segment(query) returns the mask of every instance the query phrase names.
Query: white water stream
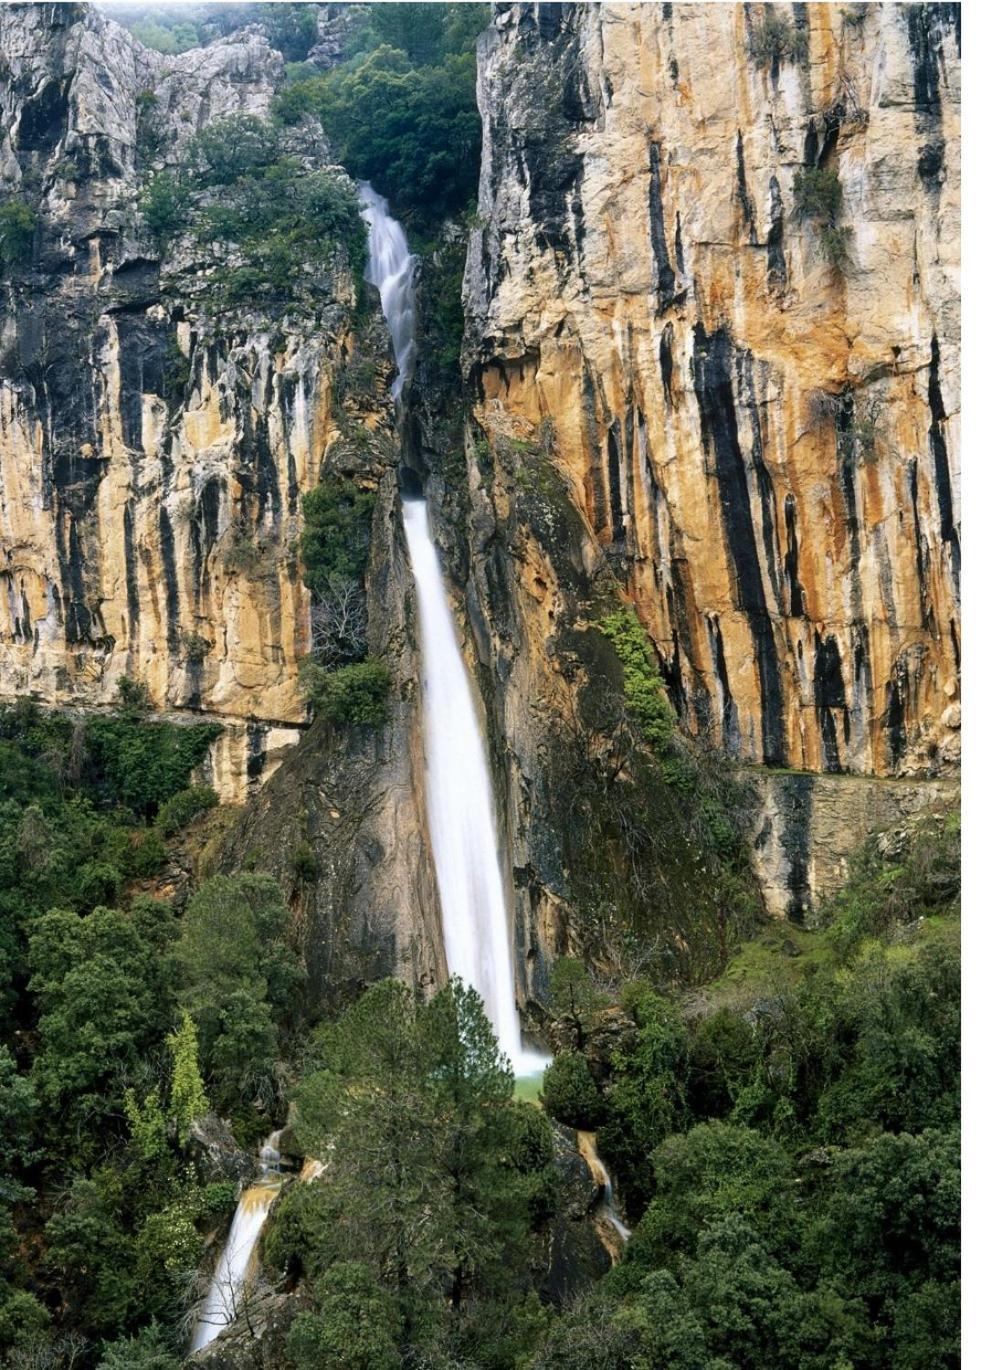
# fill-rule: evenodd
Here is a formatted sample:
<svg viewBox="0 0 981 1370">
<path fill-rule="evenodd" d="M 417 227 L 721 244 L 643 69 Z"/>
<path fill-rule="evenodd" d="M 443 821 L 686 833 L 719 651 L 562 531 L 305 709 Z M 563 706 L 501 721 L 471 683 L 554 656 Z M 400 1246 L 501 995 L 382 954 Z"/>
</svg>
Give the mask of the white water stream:
<svg viewBox="0 0 981 1370">
<path fill-rule="evenodd" d="M 439 891 L 448 970 L 479 991 L 500 1046 L 518 1076 L 533 1074 L 544 1068 L 545 1057 L 523 1049 L 516 1003 L 509 916 L 499 858 L 489 768 L 471 687 L 430 528 L 424 500 L 403 498 L 403 524 L 417 592 L 421 632 L 422 688 L 426 766 L 427 816 Z M 369 227 L 369 265 L 366 278 L 378 287 L 399 370 L 392 395 L 399 396 L 415 361 L 414 265 L 402 227 L 388 214 L 387 203 L 367 185 L 361 185 L 362 210 Z"/>
<path fill-rule="evenodd" d="M 207 1296 L 195 1324 L 191 1348 L 193 1353 L 205 1347 L 242 1311 L 254 1271 L 254 1259 L 259 1236 L 269 1211 L 282 1183 L 282 1177 L 279 1171 L 280 1156 L 277 1146 L 279 1134 L 273 1132 L 260 1151 L 261 1173 L 259 1181 L 244 1191 L 239 1200 L 226 1243 L 218 1262 Z"/>
</svg>

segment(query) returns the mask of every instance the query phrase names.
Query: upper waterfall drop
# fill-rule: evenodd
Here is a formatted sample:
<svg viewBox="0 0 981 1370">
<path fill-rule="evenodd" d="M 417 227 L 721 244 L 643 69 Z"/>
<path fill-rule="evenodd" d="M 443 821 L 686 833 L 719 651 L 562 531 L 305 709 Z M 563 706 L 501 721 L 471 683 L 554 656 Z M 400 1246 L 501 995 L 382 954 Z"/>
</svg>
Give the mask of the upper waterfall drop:
<svg viewBox="0 0 981 1370">
<path fill-rule="evenodd" d="M 523 1049 L 516 1003 L 509 916 L 500 864 L 489 767 L 470 683 L 423 500 L 403 498 L 403 521 L 419 607 L 426 776 L 427 819 L 440 897 L 444 944 L 449 971 L 479 991 L 501 1048 L 518 1076 L 539 1072 L 546 1058 Z M 402 227 L 389 215 L 386 202 L 367 185 L 361 185 L 361 198 L 369 231 L 369 264 L 365 279 L 379 287 L 383 311 L 390 328 L 399 372 L 391 391 L 397 399 L 410 376 L 415 357 L 414 262 Z"/>
<path fill-rule="evenodd" d="M 367 183 L 360 183 L 359 191 L 363 217 L 368 225 L 369 262 L 365 275 L 366 280 L 378 288 L 381 298 L 382 310 L 390 331 L 398 372 L 391 394 L 397 399 L 407 381 L 411 379 L 416 353 L 414 291 L 415 258 L 410 253 L 406 236 L 401 224 L 389 215 L 387 201 Z"/>
</svg>

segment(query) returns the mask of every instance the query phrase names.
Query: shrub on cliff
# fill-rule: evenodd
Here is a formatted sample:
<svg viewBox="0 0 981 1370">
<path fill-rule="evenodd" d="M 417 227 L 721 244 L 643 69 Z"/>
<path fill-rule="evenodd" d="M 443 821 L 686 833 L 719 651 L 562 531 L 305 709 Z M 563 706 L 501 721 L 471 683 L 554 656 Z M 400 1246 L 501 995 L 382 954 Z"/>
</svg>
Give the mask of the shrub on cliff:
<svg viewBox="0 0 981 1370">
<path fill-rule="evenodd" d="M 163 170 L 154 175 L 139 196 L 138 207 L 151 234 L 162 243 L 186 225 L 190 210 L 190 195 L 186 186 L 179 177 L 169 170 Z"/>
<path fill-rule="evenodd" d="M 157 825 L 163 835 L 168 837 L 172 836 L 199 814 L 218 805 L 218 797 L 215 791 L 207 786 L 191 786 L 177 792 L 161 805 L 157 815 Z"/>
<path fill-rule="evenodd" d="M 475 196 L 481 133 L 475 95 L 476 76 L 474 52 L 476 37 L 489 21 L 488 7 L 480 5 L 432 5 L 404 4 L 373 6 L 369 23 L 356 34 L 357 52 L 349 52 L 347 60 L 329 72 L 288 85 L 277 101 L 277 114 L 285 124 L 296 124 L 308 113 L 318 117 L 345 167 L 389 198 L 398 214 L 423 230 L 463 208 Z"/>
<path fill-rule="evenodd" d="M 191 141 L 183 165 L 155 173 L 143 190 L 137 203 L 147 229 L 161 244 L 179 231 L 191 232 L 201 249 L 221 249 L 211 279 L 220 302 L 244 301 L 257 293 L 290 296 L 312 272 L 328 270 L 342 251 L 356 281 L 361 279 L 366 259 L 366 237 L 356 195 L 348 179 L 336 170 L 311 169 L 300 157 L 283 153 L 281 130 L 253 115 L 238 115 L 206 125 Z"/>
<path fill-rule="evenodd" d="M 837 171 L 832 168 L 806 167 L 796 171 L 794 179 L 794 195 L 795 209 L 800 217 L 812 220 L 817 228 L 821 245 L 829 264 L 837 271 L 843 270 L 847 263 L 850 231 L 838 222 L 843 206 L 843 191 Z"/>
<path fill-rule="evenodd" d="M 365 660 L 333 670 L 321 668 L 308 658 L 301 662 L 300 670 L 301 686 L 316 715 L 337 726 L 377 726 L 384 722 L 387 715 L 387 701 L 391 686 L 390 674 L 383 662 L 370 657 Z"/>
<path fill-rule="evenodd" d="M 302 498 L 304 524 L 300 539 L 304 583 L 313 592 L 329 590 L 334 577 L 362 578 L 367 564 L 372 514 L 376 497 L 374 492 L 362 490 L 353 480 L 328 476 Z"/>
<path fill-rule="evenodd" d="M 21 198 L 13 198 L 0 205 L 0 268 L 7 270 L 26 264 L 30 259 L 37 219 L 37 213 Z"/>
<path fill-rule="evenodd" d="M 612 643 L 622 667 L 624 696 L 628 711 L 638 724 L 645 740 L 658 750 L 664 750 L 672 740 L 676 726 L 676 719 L 665 692 L 649 637 L 632 608 L 620 608 L 602 620 L 600 630 Z"/>
<path fill-rule="evenodd" d="M 761 17 L 750 27 L 750 51 L 757 65 L 778 68 L 781 61 L 794 63 L 807 61 L 809 50 L 809 32 L 807 26 L 798 27 L 790 17 L 775 12 L 774 8 L 767 4 Z"/>
</svg>

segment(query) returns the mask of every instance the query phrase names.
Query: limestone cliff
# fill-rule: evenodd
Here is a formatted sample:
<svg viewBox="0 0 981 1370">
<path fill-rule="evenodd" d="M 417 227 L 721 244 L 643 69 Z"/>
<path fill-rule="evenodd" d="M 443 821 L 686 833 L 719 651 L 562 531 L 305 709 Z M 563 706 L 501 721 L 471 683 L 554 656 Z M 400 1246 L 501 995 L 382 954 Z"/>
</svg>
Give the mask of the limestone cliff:
<svg viewBox="0 0 981 1370">
<path fill-rule="evenodd" d="M 77 5 L 19 5 L 0 10 L 1 187 L 38 207 L 29 268 L 4 283 L 0 405 L 0 695 L 33 694 L 48 703 L 98 705 L 112 701 L 123 674 L 142 682 L 156 708 L 213 712 L 229 724 L 212 766 L 225 798 L 242 798 L 267 753 L 295 739 L 306 712 L 297 690 L 296 658 L 307 649 L 308 604 L 295 557 L 301 496 L 319 477 L 321 460 L 352 416 L 374 427 L 388 423 L 386 340 L 379 332 L 378 384 L 337 403 L 334 382 L 351 354 L 356 284 L 343 260 L 313 280 L 304 300 L 278 312 L 245 303 L 231 318 L 210 306 L 207 287 L 216 263 L 184 236 L 159 249 L 136 215 L 138 193 L 151 172 L 179 161 L 192 135 L 213 120 L 239 113 L 265 114 L 282 75 L 282 58 L 253 30 L 174 58 L 150 51 L 96 11 Z M 294 149 L 314 166 L 329 164 L 328 148 L 310 135 Z"/>
<path fill-rule="evenodd" d="M 959 26 L 957 5 L 500 5 L 480 53 L 479 100 L 485 125 L 479 225 L 472 236 L 467 279 L 468 355 L 481 425 L 533 440 L 546 424 L 554 462 L 585 520 L 592 558 L 605 555 L 656 641 L 670 694 L 686 727 L 746 761 L 829 772 L 919 775 L 949 768 L 958 758 L 958 161 Z M 824 216 L 805 201 L 813 186 L 838 205 Z"/>
</svg>

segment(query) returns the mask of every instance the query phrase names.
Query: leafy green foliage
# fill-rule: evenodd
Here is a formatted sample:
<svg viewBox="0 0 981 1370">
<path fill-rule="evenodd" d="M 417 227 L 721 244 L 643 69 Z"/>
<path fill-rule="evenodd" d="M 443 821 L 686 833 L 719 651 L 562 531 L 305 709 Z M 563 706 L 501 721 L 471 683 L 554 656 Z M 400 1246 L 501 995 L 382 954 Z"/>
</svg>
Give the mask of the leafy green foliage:
<svg viewBox="0 0 981 1370">
<path fill-rule="evenodd" d="M 306 658 L 301 664 L 301 685 L 316 714 L 336 726 L 379 726 L 387 718 L 387 703 L 391 685 L 390 673 L 384 663 L 370 657 L 363 661 L 333 670 L 325 670 Z"/>
<path fill-rule="evenodd" d="M 160 805 L 155 824 L 166 837 L 171 837 L 198 815 L 218 805 L 218 797 L 215 791 L 207 786 L 191 786 L 177 792 Z"/>
<path fill-rule="evenodd" d="M 397 1325 L 397 1305 L 390 1293 L 378 1284 L 366 1266 L 353 1261 L 334 1264 L 313 1286 L 317 1309 L 316 1313 L 301 1313 L 292 1326 L 288 1338 L 288 1351 L 298 1370 L 318 1370 L 328 1363 L 340 1370 L 398 1370 L 402 1363 L 394 1333 Z"/>
<path fill-rule="evenodd" d="M 57 1134 L 69 1129 L 113 1128 L 123 1111 L 124 1081 L 135 1073 L 152 1042 L 159 1040 L 173 1013 L 174 965 L 173 961 L 174 921 L 167 908 L 148 900 L 137 900 L 129 913 L 101 907 L 84 917 L 70 910 L 53 910 L 35 919 L 29 945 L 30 989 L 37 1003 L 39 1047 L 32 1075 L 50 1127 Z"/>
<path fill-rule="evenodd" d="M 624 678 L 624 695 L 628 710 L 636 720 L 645 739 L 656 748 L 663 748 L 674 738 L 675 718 L 666 696 L 649 639 L 634 610 L 622 607 L 602 620 L 599 628 L 612 643 L 623 668 Z"/>
<path fill-rule="evenodd" d="M 107 799 L 111 796 L 143 817 L 153 817 L 160 805 L 184 789 L 191 770 L 203 761 L 211 744 L 222 732 L 219 724 L 184 725 L 138 720 L 118 716 L 92 719 L 86 728 L 86 783 L 92 792 Z"/>
<path fill-rule="evenodd" d="M 574 1128 L 594 1130 L 603 1118 L 603 1102 L 584 1057 L 578 1053 L 569 1053 L 557 1057 L 545 1070 L 542 1085 L 542 1100 L 545 1110 L 559 1122 Z"/>
<path fill-rule="evenodd" d="M 180 1026 L 168 1036 L 167 1043 L 173 1062 L 169 1107 L 170 1115 L 174 1121 L 179 1141 L 183 1144 L 187 1142 L 193 1124 L 210 1110 L 198 1064 L 198 1039 L 196 1025 L 185 1009 L 181 1016 Z"/>
<path fill-rule="evenodd" d="M 7 271 L 29 263 L 37 222 L 37 213 L 24 200 L 14 197 L 0 204 L 0 269 Z"/>
<path fill-rule="evenodd" d="M 533 1219 L 549 1204 L 539 1176 L 550 1155 L 551 1139 L 533 1108 L 512 1102 L 513 1077 L 497 1046 L 477 994 L 455 980 L 425 1005 L 416 1004 L 406 986 L 387 980 L 371 988 L 336 1024 L 322 1030 L 315 1059 L 297 1089 L 297 1138 L 307 1152 L 331 1156 L 329 1181 L 305 1194 L 288 1193 L 274 1222 L 267 1254 L 300 1262 L 313 1281 L 318 1310 L 294 1333 L 302 1364 L 313 1364 L 316 1351 L 335 1346 L 360 1307 L 389 1308 L 385 1325 L 397 1353 L 440 1337 L 449 1309 L 459 1309 L 478 1295 L 495 1298 L 512 1286 Z M 380 1357 L 390 1356 L 388 1342 L 369 1343 Z"/>
<path fill-rule="evenodd" d="M 179 1370 L 181 1362 L 173 1347 L 172 1342 L 157 1324 L 153 1323 L 132 1337 L 123 1337 L 106 1346 L 104 1353 L 96 1370 Z"/>
<path fill-rule="evenodd" d="M 803 63 L 807 61 L 809 50 L 809 35 L 807 26 L 798 27 L 790 16 L 779 13 L 769 5 L 764 7 L 761 17 L 750 28 L 750 46 L 753 57 L 759 66 L 771 65 L 774 70 L 778 69 L 780 62 Z"/>
<path fill-rule="evenodd" d="M 847 264 L 850 230 L 842 226 L 839 221 L 843 206 L 843 192 L 837 171 L 833 168 L 805 167 L 795 172 L 794 183 L 795 208 L 800 217 L 812 220 L 817 226 L 822 247 L 829 262 L 836 271 L 842 271 Z"/>
<path fill-rule="evenodd" d="M 822 919 L 831 924 L 834 944 L 841 958 L 848 959 L 866 939 L 880 935 L 892 927 L 913 925 L 918 919 L 956 911 L 960 887 L 960 815 L 954 814 L 943 820 L 921 824 L 911 835 L 907 848 L 894 855 L 882 857 L 874 839 L 852 860 L 849 881 L 822 911 Z"/>
<path fill-rule="evenodd" d="M 217 250 L 220 261 L 214 279 L 219 303 L 229 304 L 256 296 L 288 297 L 303 285 L 305 277 L 333 268 L 340 251 L 356 280 L 360 280 L 366 259 L 365 229 L 351 182 L 334 171 L 310 170 L 299 157 L 283 154 L 280 132 L 255 116 L 242 114 L 208 124 L 192 140 L 184 166 L 155 173 L 140 194 L 139 207 L 148 230 L 161 244 L 178 232 L 190 230 L 203 250 Z"/>
<path fill-rule="evenodd" d="M 327 592 L 337 577 L 362 579 L 367 565 L 372 515 L 376 498 L 375 492 L 360 489 L 353 480 L 328 476 L 303 497 L 303 527 L 300 544 L 304 583 L 314 592 Z"/>
<path fill-rule="evenodd" d="M 187 904 L 176 954 L 183 971 L 182 999 L 198 1030 L 203 1067 L 217 1109 L 230 1112 L 239 1124 L 249 1125 L 248 1107 L 255 1098 L 268 1108 L 278 1099 L 274 1069 L 279 1041 L 295 1014 L 295 998 L 304 976 L 299 959 L 284 941 L 288 916 L 278 884 L 268 876 L 244 874 L 213 877 L 202 886 Z M 252 1112 L 251 1129 L 260 1131 L 263 1124 Z M 186 1121 L 190 1102 L 186 1099 L 183 1111 Z"/>
<path fill-rule="evenodd" d="M 389 198 L 400 216 L 419 227 L 427 227 L 466 205 L 476 193 L 476 171 L 479 164 L 480 123 L 476 107 L 474 46 L 477 33 L 489 22 L 489 12 L 483 5 L 404 5 L 372 7 L 370 23 L 359 37 L 359 51 L 330 72 L 291 84 L 279 97 L 277 109 L 281 121 L 292 125 L 310 113 L 318 117 L 344 165 Z"/>
</svg>

